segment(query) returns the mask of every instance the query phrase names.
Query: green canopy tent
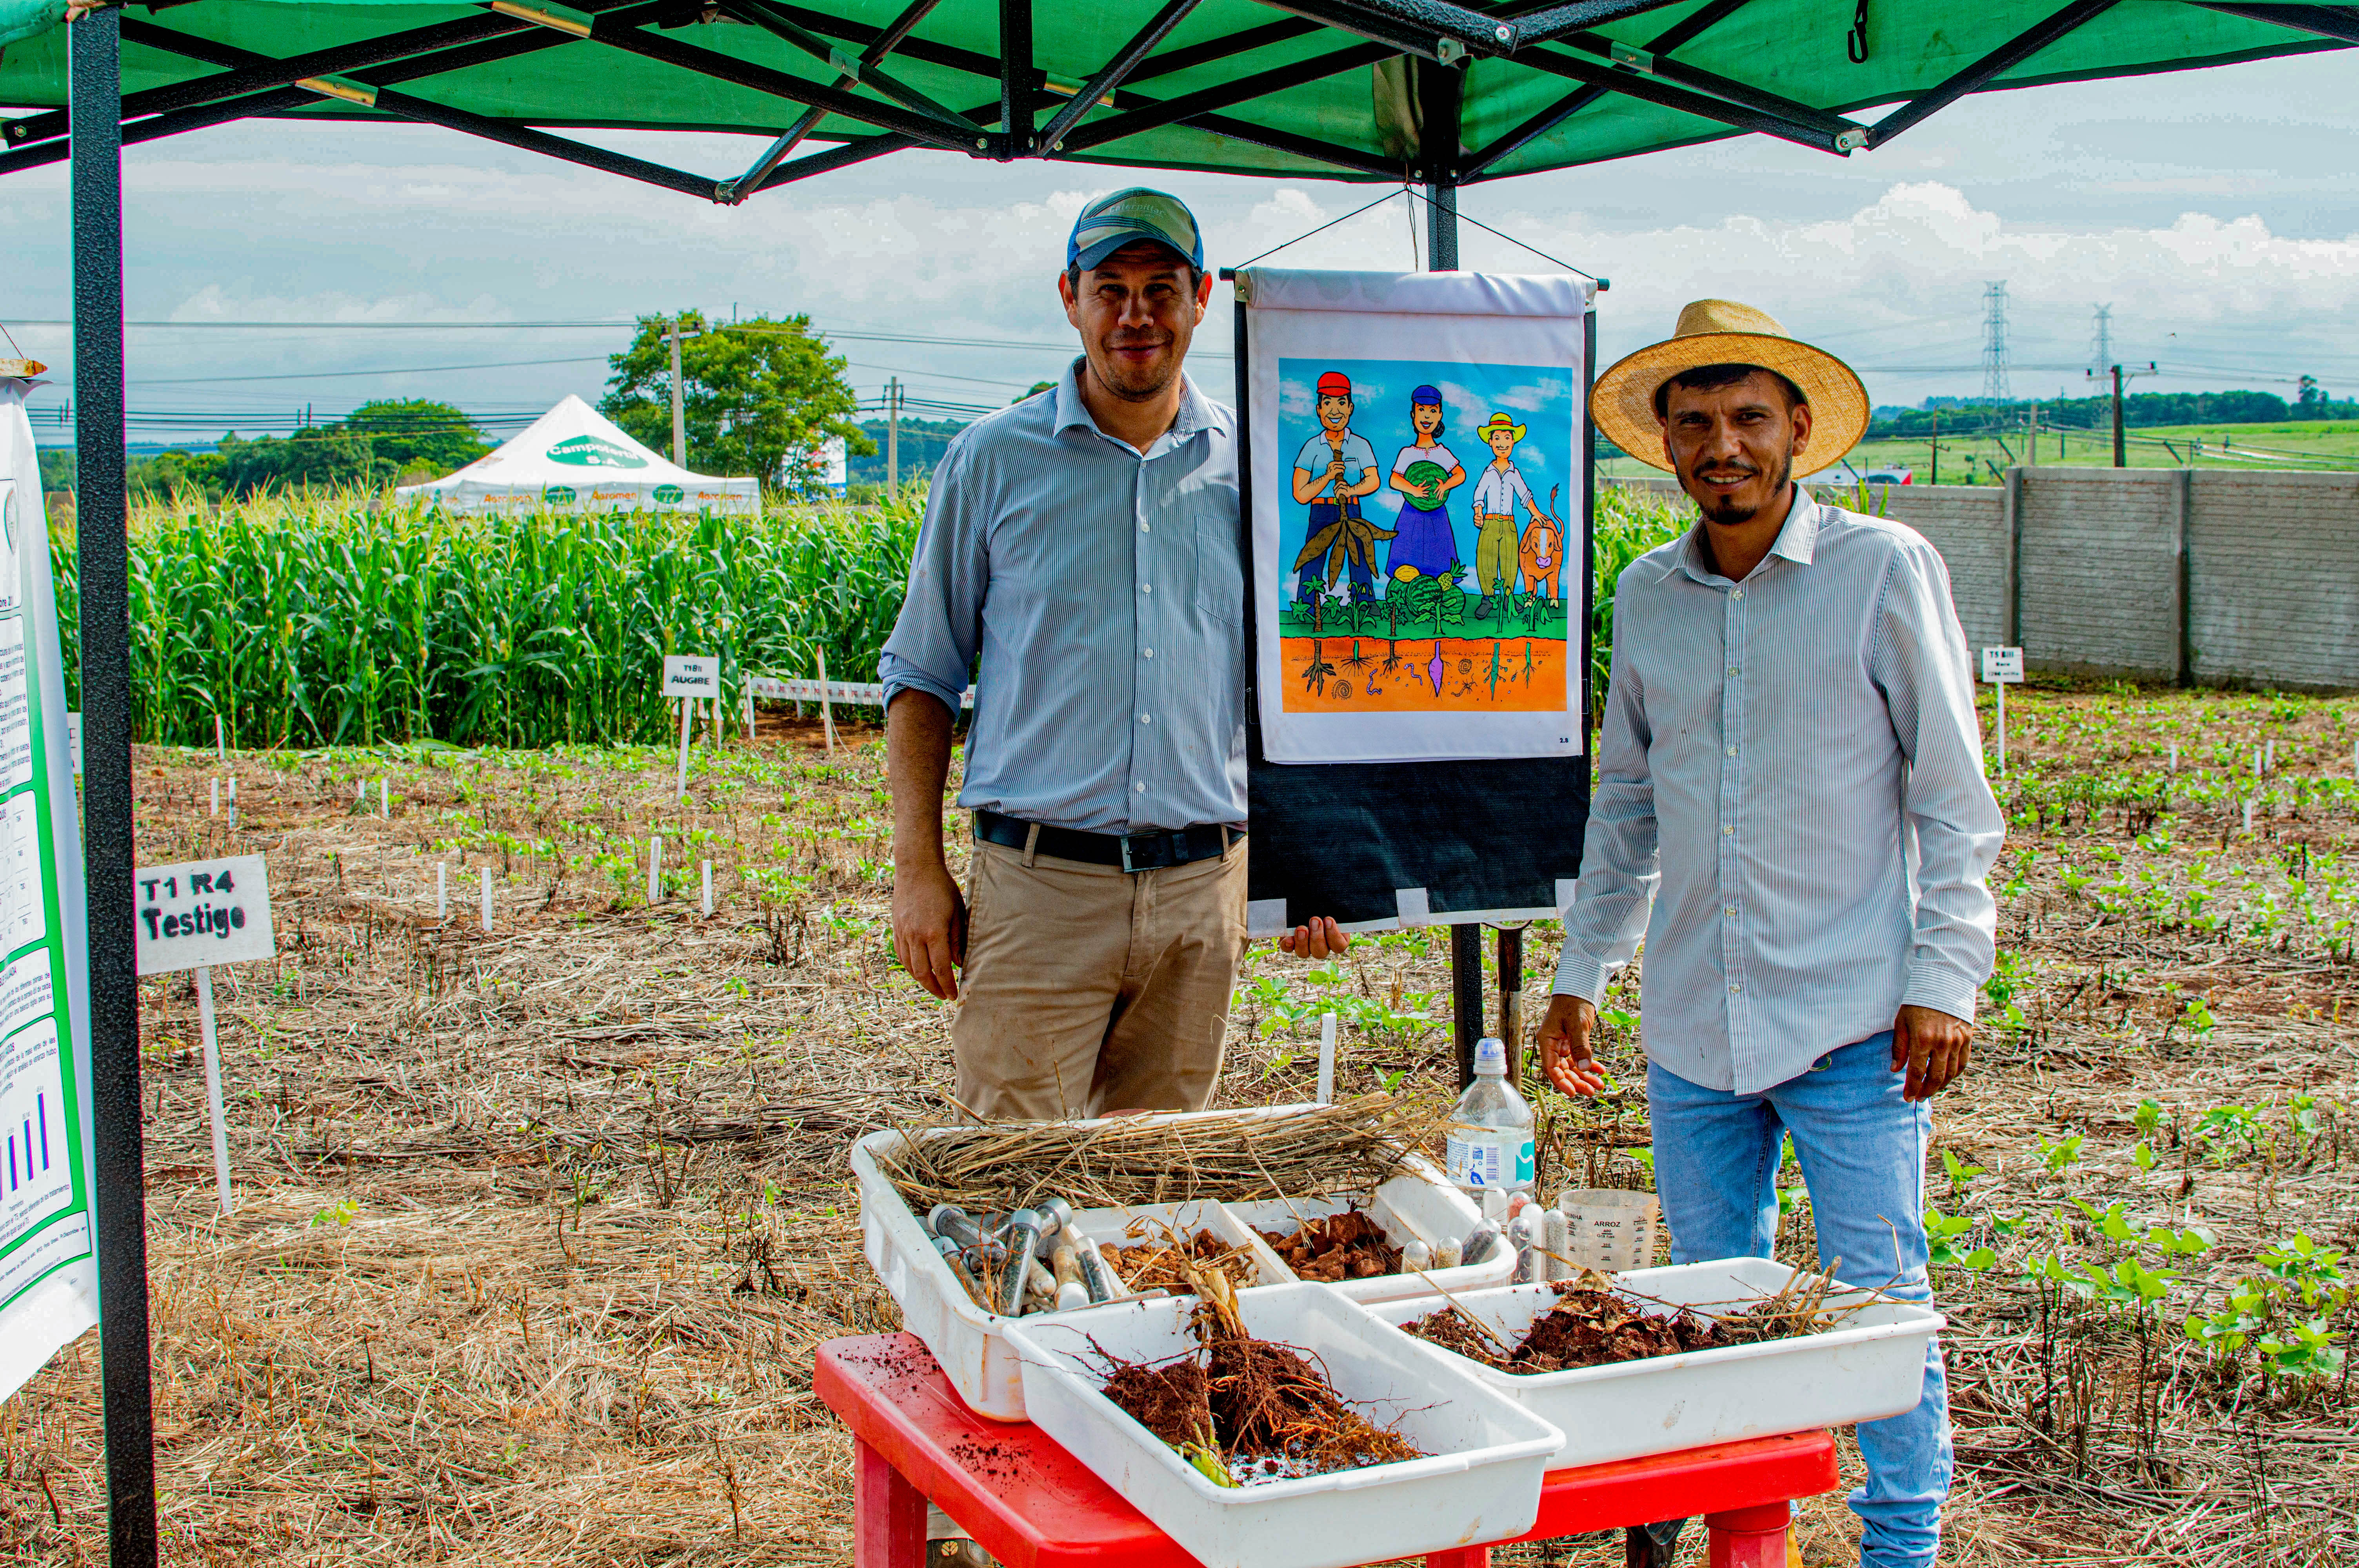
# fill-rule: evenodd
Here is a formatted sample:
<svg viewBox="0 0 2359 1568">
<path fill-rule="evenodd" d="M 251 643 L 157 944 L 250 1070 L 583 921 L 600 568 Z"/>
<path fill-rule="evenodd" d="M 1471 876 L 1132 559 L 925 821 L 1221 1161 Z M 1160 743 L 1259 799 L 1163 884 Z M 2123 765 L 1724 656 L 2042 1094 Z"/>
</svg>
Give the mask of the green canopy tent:
<svg viewBox="0 0 2359 1568">
<path fill-rule="evenodd" d="M 2359 44 L 2359 9 L 2332 4 L 2173 0 L 1987 0 L 1971 7 L 1901 0 L 1534 0 L 1467 5 L 1430 0 L 1107 0 L 1037 14 L 1031 0 L 598 0 L 580 7 L 549 0 L 154 0 L 128 8 L 81 0 L 0 0 L 0 103 L 35 111 L 0 124 L 0 175 L 71 158 L 91 1011 L 112 1552 L 118 1566 L 156 1562 L 132 885 L 119 147 L 250 117 L 422 121 L 723 203 L 904 149 L 1425 185 L 1434 266 L 1456 265 L 1455 193 L 1462 185 L 1754 132 L 1841 156 L 1874 148 L 1969 92 L 2207 65 Z M 598 147 L 551 126 L 755 132 L 774 139 L 745 169 L 703 175 Z M 1462 1000 L 1482 983 L 1463 940 L 1454 946 Z M 1871 124 L 1855 111 L 1898 104 Z"/>
</svg>

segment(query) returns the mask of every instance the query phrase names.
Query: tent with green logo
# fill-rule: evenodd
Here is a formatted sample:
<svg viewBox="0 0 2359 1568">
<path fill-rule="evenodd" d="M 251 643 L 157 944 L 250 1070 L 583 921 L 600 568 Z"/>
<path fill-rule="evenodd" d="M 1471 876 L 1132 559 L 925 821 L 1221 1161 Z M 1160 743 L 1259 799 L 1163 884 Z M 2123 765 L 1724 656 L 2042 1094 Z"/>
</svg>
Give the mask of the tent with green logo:
<svg viewBox="0 0 2359 1568">
<path fill-rule="evenodd" d="M 485 456 L 443 479 L 396 490 L 397 501 L 431 503 L 459 515 L 495 514 L 544 509 L 560 512 L 667 511 L 752 516 L 761 513 L 759 480 L 752 478 L 712 478 L 693 473 L 664 460 L 575 396 L 570 395 L 527 429 Z"/>
</svg>

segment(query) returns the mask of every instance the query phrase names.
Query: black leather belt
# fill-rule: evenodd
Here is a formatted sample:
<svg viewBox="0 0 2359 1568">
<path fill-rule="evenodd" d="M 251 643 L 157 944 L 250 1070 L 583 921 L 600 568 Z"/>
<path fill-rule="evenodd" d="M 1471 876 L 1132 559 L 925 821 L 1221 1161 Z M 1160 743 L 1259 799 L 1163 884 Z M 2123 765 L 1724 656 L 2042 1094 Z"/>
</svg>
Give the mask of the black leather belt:
<svg viewBox="0 0 2359 1568">
<path fill-rule="evenodd" d="M 1245 838 L 1245 831 L 1217 824 L 1193 826 L 1183 829 L 1127 834 L 1100 834 L 1041 825 L 980 808 L 974 814 L 974 829 L 977 839 L 1015 849 L 1084 863 L 1119 867 L 1126 872 L 1136 872 L 1223 858 L 1229 846 Z"/>
</svg>

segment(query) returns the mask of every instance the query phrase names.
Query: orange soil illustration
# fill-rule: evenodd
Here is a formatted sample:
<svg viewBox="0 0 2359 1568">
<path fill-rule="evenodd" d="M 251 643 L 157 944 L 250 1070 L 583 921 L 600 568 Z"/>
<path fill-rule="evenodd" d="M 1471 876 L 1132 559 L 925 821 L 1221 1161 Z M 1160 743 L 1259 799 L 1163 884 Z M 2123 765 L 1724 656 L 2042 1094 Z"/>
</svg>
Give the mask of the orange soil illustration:
<svg viewBox="0 0 2359 1568">
<path fill-rule="evenodd" d="M 1302 713 L 1563 711 L 1568 706 L 1566 643 L 1544 638 L 1377 637 L 1343 635 L 1280 638 L 1285 710 Z"/>
</svg>

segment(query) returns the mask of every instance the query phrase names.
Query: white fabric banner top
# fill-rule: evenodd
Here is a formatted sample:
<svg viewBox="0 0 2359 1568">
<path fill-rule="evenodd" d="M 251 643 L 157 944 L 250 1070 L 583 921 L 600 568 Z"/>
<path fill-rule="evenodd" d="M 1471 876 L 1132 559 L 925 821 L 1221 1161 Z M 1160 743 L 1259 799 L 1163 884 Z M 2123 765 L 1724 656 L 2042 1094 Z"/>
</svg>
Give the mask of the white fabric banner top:
<svg viewBox="0 0 2359 1568">
<path fill-rule="evenodd" d="M 1588 603 L 1583 535 L 1584 323 L 1593 285 L 1571 276 L 1247 270 L 1237 275 L 1238 301 L 1248 312 L 1246 384 L 1256 681 L 1264 754 L 1273 763 L 1325 763 L 1579 756 L 1584 748 L 1580 667 Z"/>
</svg>

